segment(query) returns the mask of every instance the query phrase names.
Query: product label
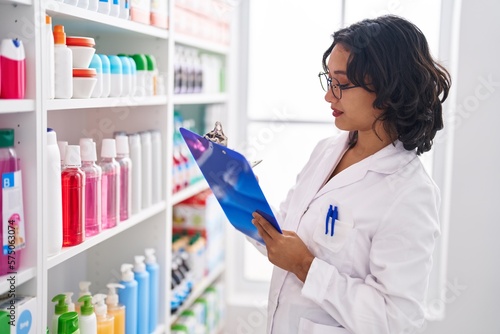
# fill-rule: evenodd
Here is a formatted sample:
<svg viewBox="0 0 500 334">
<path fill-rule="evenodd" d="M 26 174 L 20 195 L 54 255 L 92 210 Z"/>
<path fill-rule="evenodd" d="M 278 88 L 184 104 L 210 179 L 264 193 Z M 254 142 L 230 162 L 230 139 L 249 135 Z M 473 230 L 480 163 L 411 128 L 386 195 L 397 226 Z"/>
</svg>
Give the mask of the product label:
<svg viewBox="0 0 500 334">
<path fill-rule="evenodd" d="M 21 171 L 6 173 L 2 174 L 2 210 L 3 214 L 2 221 L 2 230 L 3 234 L 2 247 L 4 255 L 12 255 L 15 251 L 25 247 L 25 235 L 23 207 L 22 182 Z"/>
</svg>

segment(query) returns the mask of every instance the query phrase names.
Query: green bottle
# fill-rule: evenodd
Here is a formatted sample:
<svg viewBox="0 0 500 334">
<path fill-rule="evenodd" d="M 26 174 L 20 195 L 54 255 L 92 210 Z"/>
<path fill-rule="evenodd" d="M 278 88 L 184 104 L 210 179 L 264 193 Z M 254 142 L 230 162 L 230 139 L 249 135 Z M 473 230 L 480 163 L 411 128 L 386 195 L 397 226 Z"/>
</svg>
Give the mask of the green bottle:
<svg viewBox="0 0 500 334">
<path fill-rule="evenodd" d="M 80 334 L 79 326 L 78 313 L 74 312 L 68 312 L 61 315 L 58 320 L 58 330 L 57 334 Z"/>
<path fill-rule="evenodd" d="M 66 295 L 64 294 L 59 294 L 55 296 L 54 296 L 52 300 L 52 302 L 58 302 L 55 306 L 55 312 L 52 321 L 52 332 L 55 334 L 59 333 L 58 332 L 58 320 L 60 316 L 68 312 L 68 306 L 66 303 Z"/>
</svg>

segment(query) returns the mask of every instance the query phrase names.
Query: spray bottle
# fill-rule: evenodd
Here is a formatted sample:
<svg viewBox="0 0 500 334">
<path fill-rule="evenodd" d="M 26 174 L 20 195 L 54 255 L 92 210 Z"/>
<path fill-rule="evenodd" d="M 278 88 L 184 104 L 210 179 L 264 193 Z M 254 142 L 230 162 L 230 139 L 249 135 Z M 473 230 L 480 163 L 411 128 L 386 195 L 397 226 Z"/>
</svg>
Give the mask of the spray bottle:
<svg viewBox="0 0 500 334">
<path fill-rule="evenodd" d="M 66 301 L 66 295 L 62 294 L 58 294 L 52 298 L 52 302 L 58 302 L 55 306 L 55 310 L 52 321 L 52 332 L 54 333 L 58 333 L 58 321 L 60 316 L 68 312 L 68 306 L 65 301 Z"/>
<path fill-rule="evenodd" d="M 122 279 L 119 283 L 126 287 L 118 291 L 119 299 L 121 303 L 125 306 L 126 322 L 126 333 L 137 333 L 138 299 L 138 283 L 134 278 L 134 274 L 132 270 L 134 266 L 126 263 L 121 266 Z"/>
<path fill-rule="evenodd" d="M 119 303 L 119 298 L 116 292 L 117 287 L 124 290 L 125 286 L 120 284 L 114 283 L 108 283 L 107 286 L 109 290 L 106 300 L 106 302 L 108 309 L 108 314 L 114 316 L 114 334 L 125 334 L 125 306 Z"/>
<path fill-rule="evenodd" d="M 146 269 L 149 274 L 149 324 L 148 322 L 149 333 L 153 333 L 156 329 L 158 321 L 159 293 L 159 266 L 156 260 L 155 253 L 155 249 L 149 248 L 145 249 L 146 259 L 145 261 L 146 265 Z"/>
<path fill-rule="evenodd" d="M 138 284 L 138 301 L 137 305 L 138 309 L 137 320 L 137 334 L 148 334 L 149 310 L 149 274 L 146 270 L 146 267 L 144 261 L 145 257 L 141 255 L 134 257 L 135 261 L 134 272 L 134 277 Z"/>
<path fill-rule="evenodd" d="M 105 301 L 106 295 L 102 294 L 95 294 L 92 299 L 95 305 L 95 312 L 97 320 L 97 334 L 114 334 L 114 317 L 107 314 L 107 307 Z"/>
<path fill-rule="evenodd" d="M 79 325 L 81 334 L 95 334 L 97 331 L 97 324 L 96 315 L 94 311 L 94 307 L 92 304 L 92 296 L 88 295 L 82 295 L 78 300 L 78 302 L 82 303 L 80 310 Z"/>
</svg>

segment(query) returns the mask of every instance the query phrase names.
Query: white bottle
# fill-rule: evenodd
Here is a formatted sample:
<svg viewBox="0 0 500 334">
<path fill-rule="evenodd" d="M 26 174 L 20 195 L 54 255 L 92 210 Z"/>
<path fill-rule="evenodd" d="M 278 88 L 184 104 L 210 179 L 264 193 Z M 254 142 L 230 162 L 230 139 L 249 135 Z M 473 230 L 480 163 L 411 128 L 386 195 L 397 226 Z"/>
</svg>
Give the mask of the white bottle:
<svg viewBox="0 0 500 334">
<path fill-rule="evenodd" d="M 68 306 L 68 312 L 74 312 L 75 310 L 75 305 L 72 300 L 73 292 L 67 292 L 63 293 L 66 295 L 66 302 Z"/>
<path fill-rule="evenodd" d="M 129 57 L 125 56 L 119 56 L 119 58 L 122 64 L 122 91 L 121 96 L 131 96 L 132 94 L 132 82 L 131 69 Z"/>
<path fill-rule="evenodd" d="M 141 141 L 142 159 L 142 209 L 149 208 L 152 204 L 152 154 L 151 135 L 149 131 L 140 132 Z"/>
<path fill-rule="evenodd" d="M 111 86 L 110 97 L 119 97 L 122 95 L 123 87 L 122 63 L 119 57 L 115 55 L 110 55 L 108 56 L 110 63 L 110 70 Z"/>
<path fill-rule="evenodd" d="M 97 322 L 96 315 L 94 311 L 94 307 L 92 304 L 92 296 L 88 295 L 84 295 L 78 299 L 81 304 L 79 315 L 79 322 L 80 334 L 97 334 Z"/>
<path fill-rule="evenodd" d="M 76 6 L 78 5 L 78 1 L 80 0 L 64 0 L 64 3 L 71 5 Z"/>
<path fill-rule="evenodd" d="M 87 9 L 91 11 L 97 12 L 96 11 L 98 10 L 99 4 L 99 0 L 89 0 L 88 7 Z"/>
<path fill-rule="evenodd" d="M 160 131 L 156 130 L 151 130 L 152 162 L 152 203 L 155 204 L 161 201 L 162 195 L 162 168 L 161 163 L 162 159 L 161 140 L 161 135 Z"/>
<path fill-rule="evenodd" d="M 129 19 L 130 9 L 130 0 L 121 0 L 120 3 L 120 12 L 119 17 L 123 19 L 128 20 Z"/>
<path fill-rule="evenodd" d="M 102 96 L 103 90 L 103 80 L 102 65 L 102 61 L 100 56 L 96 54 L 94 54 L 90 63 L 89 68 L 94 68 L 96 71 L 96 77 L 97 81 L 91 95 L 92 98 L 98 98 Z"/>
<path fill-rule="evenodd" d="M 110 62 L 108 56 L 103 54 L 99 54 L 102 64 L 102 89 L 101 98 L 105 98 L 109 97 L 111 90 L 111 79 L 110 66 Z"/>
<path fill-rule="evenodd" d="M 132 172 L 132 184 L 131 189 L 133 189 L 132 193 L 131 212 L 132 215 L 136 214 L 140 212 L 142 207 L 142 154 L 141 139 L 139 134 L 129 134 L 129 152 L 133 167 Z"/>
<path fill-rule="evenodd" d="M 43 87 L 46 87 L 47 93 L 46 97 L 53 100 L 55 96 L 54 79 L 54 37 L 52 29 L 52 18 L 48 15 L 46 15 L 45 38 L 45 42 L 47 46 L 48 60 L 48 70 L 49 74 L 47 82 Z"/>
<path fill-rule="evenodd" d="M 120 7 L 119 0 L 109 0 L 110 2 L 110 11 L 109 15 L 113 17 L 119 17 L 120 13 Z"/>
<path fill-rule="evenodd" d="M 72 59 L 72 52 L 66 45 L 66 35 L 64 32 L 64 28 L 61 24 L 54 27 L 54 67 L 55 79 L 54 83 L 55 87 L 55 98 L 66 99 L 71 99 L 73 92 L 73 85 L 72 70 L 73 66 Z"/>
<path fill-rule="evenodd" d="M 77 5 L 79 8 L 88 9 L 89 4 L 89 0 L 78 0 L 78 4 Z"/>
<path fill-rule="evenodd" d="M 99 0 L 98 9 L 97 11 L 100 13 L 107 15 L 110 13 L 111 6 L 110 4 L 110 0 Z"/>
<path fill-rule="evenodd" d="M 47 210 L 48 224 L 47 228 L 50 233 L 48 233 L 47 248 L 47 252 L 48 256 L 52 256 L 58 253 L 62 248 L 63 239 L 62 222 L 62 197 L 61 174 L 61 157 L 57 141 L 57 134 L 51 129 L 47 129 L 47 158 L 46 162 L 47 176 L 47 197 L 51 199 L 48 203 Z"/>
<path fill-rule="evenodd" d="M 68 143 L 67 141 L 58 141 L 57 144 L 59 149 L 61 161 L 60 162 L 61 170 L 64 169 L 65 165 L 65 156 Z M 62 211 L 62 208 L 61 209 Z"/>
</svg>

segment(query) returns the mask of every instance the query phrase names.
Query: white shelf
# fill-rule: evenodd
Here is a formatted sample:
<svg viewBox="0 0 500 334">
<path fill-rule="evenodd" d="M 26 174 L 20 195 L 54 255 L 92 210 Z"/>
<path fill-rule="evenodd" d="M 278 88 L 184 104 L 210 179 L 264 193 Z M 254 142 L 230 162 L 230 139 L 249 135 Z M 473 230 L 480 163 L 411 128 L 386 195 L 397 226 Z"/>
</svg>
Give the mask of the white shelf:
<svg viewBox="0 0 500 334">
<path fill-rule="evenodd" d="M 9 291 L 10 289 L 10 281 L 6 280 L 11 276 L 15 276 L 15 286 L 16 288 L 20 285 L 35 277 L 36 275 L 36 268 L 30 268 L 23 270 L 19 271 L 15 274 L 9 274 L 2 276 L 0 276 L 0 295 L 5 293 Z"/>
<path fill-rule="evenodd" d="M 71 24 L 74 25 L 79 23 L 83 27 L 88 25 L 89 21 L 92 22 L 92 31 L 103 31 L 107 32 L 112 31 L 119 33 L 134 34 L 139 34 L 163 39 L 167 39 L 169 34 L 167 30 L 152 26 L 132 21 L 114 17 L 74 6 L 54 1 L 49 1 L 46 6 L 46 12 L 55 19 L 58 25 L 60 20 L 71 20 Z"/>
<path fill-rule="evenodd" d="M 88 238 L 81 244 L 71 247 L 66 247 L 58 254 L 48 258 L 48 269 L 52 268 L 96 245 L 128 229 L 165 210 L 167 204 L 163 201 L 133 216 L 129 219 L 123 222 L 118 223 L 118 225 L 110 229 L 103 230 L 102 232 L 95 236 Z"/>
<path fill-rule="evenodd" d="M 77 109 L 100 108 L 125 107 L 164 105 L 167 103 L 167 96 L 149 96 L 147 97 L 130 97 L 108 98 L 71 99 L 56 99 L 47 101 L 47 110 L 58 110 Z"/>
<path fill-rule="evenodd" d="M 205 290 L 221 276 L 225 269 L 225 265 L 221 264 L 209 273 L 209 275 L 195 285 L 190 295 L 177 311 L 171 316 L 170 323 L 171 325 L 175 323 L 178 319 L 182 312 L 189 308 L 196 300 L 196 299 L 202 295 Z"/>
<path fill-rule="evenodd" d="M 227 55 L 229 52 L 229 46 L 212 42 L 208 42 L 195 37 L 190 36 L 178 33 L 175 33 L 174 39 L 175 43 L 181 44 L 187 46 L 198 48 L 207 51 L 224 55 Z"/>
<path fill-rule="evenodd" d="M 23 112 L 30 112 L 35 110 L 35 102 L 34 100 L 26 99 L 18 99 L 20 100 L 12 99 L 0 99 L 0 114 L 12 113 Z"/>
<path fill-rule="evenodd" d="M 208 183 L 204 180 L 206 179 L 203 179 L 172 195 L 172 205 L 175 205 L 209 188 Z"/>
<path fill-rule="evenodd" d="M 198 104 L 205 104 L 226 103 L 228 100 L 228 95 L 225 93 L 214 93 L 212 94 L 177 94 L 173 96 L 173 101 L 174 105 Z"/>
<path fill-rule="evenodd" d="M 32 5 L 32 0 L 0 0 L 0 4 L 15 4 L 28 5 Z"/>
</svg>

